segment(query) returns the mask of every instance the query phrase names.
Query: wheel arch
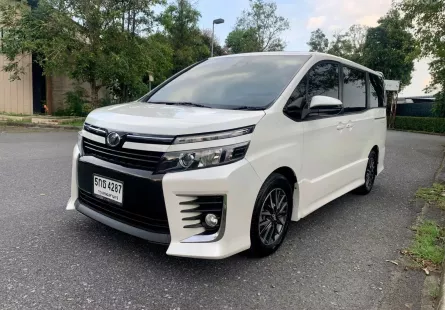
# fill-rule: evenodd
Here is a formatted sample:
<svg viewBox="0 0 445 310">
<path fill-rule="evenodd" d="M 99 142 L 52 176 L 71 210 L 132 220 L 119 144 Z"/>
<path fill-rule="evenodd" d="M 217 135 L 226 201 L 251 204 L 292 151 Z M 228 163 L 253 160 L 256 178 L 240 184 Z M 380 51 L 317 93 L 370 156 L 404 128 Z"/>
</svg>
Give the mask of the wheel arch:
<svg viewBox="0 0 445 310">
<path fill-rule="evenodd" d="M 370 152 L 375 151 L 377 156 L 376 155 L 377 159 L 377 162 L 375 174 L 377 175 L 377 173 L 379 162 L 379 149 L 378 145 L 374 145 L 371 150 Z"/>
<path fill-rule="evenodd" d="M 298 211 L 300 192 L 299 194 L 298 180 L 296 175 L 293 169 L 287 166 L 283 166 L 276 169 L 272 172 L 270 173 L 268 177 L 273 174 L 275 173 L 283 175 L 289 182 L 291 186 L 293 191 L 293 195 L 292 199 L 293 201 L 292 216 L 292 221 L 297 221 L 298 219 Z"/>
</svg>

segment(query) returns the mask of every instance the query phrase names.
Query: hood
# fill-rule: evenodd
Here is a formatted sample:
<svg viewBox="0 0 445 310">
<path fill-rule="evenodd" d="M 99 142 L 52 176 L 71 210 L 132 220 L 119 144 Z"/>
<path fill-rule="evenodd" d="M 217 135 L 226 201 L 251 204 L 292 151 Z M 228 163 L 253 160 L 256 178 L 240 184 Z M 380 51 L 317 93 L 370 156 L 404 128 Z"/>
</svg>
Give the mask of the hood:
<svg viewBox="0 0 445 310">
<path fill-rule="evenodd" d="M 147 134 L 170 135 L 183 135 L 226 130 L 253 125 L 257 124 L 266 113 L 263 111 L 241 111 L 181 106 L 158 104 L 152 104 L 140 102 L 131 103 L 109 106 L 95 110 L 88 115 L 86 122 L 93 125 L 111 130 Z"/>
</svg>

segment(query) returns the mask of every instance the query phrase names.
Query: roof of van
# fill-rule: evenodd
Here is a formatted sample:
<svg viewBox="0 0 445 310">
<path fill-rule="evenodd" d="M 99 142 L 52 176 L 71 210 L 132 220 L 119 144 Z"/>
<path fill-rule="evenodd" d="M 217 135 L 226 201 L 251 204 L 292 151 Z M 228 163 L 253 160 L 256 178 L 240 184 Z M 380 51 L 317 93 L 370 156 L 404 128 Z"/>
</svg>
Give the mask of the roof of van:
<svg viewBox="0 0 445 310">
<path fill-rule="evenodd" d="M 316 52 L 293 52 L 282 51 L 280 52 L 263 52 L 247 53 L 235 54 L 220 56 L 214 58 L 227 57 L 237 57 L 260 56 L 271 56 L 275 55 L 290 56 L 309 56 L 314 57 L 318 60 L 330 60 L 337 61 L 355 68 L 370 72 L 379 76 L 383 76 L 382 72 L 375 71 L 362 65 L 340 57 L 324 53 Z"/>
</svg>

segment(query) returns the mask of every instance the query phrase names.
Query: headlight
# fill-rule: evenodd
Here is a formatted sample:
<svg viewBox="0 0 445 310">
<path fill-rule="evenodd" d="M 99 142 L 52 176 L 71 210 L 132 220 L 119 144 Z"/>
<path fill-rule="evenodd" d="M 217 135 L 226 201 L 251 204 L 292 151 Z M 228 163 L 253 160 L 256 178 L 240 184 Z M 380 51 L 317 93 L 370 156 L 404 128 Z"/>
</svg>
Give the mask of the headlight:
<svg viewBox="0 0 445 310">
<path fill-rule="evenodd" d="M 178 137 L 174 140 L 174 144 L 182 144 L 202 142 L 209 141 L 218 140 L 237 137 L 240 136 L 250 134 L 254 131 L 255 126 L 249 126 L 247 127 L 241 128 L 225 131 L 196 135 L 182 136 Z"/>
<path fill-rule="evenodd" d="M 250 142 L 246 142 L 238 144 L 213 148 L 165 153 L 155 173 L 177 172 L 182 171 L 199 169 L 221 165 L 238 161 L 244 158 Z"/>
<path fill-rule="evenodd" d="M 83 152 L 82 141 L 83 137 L 82 136 L 82 132 L 80 131 L 79 130 L 78 135 L 77 145 L 80 152 L 80 155 L 83 156 Z"/>
</svg>

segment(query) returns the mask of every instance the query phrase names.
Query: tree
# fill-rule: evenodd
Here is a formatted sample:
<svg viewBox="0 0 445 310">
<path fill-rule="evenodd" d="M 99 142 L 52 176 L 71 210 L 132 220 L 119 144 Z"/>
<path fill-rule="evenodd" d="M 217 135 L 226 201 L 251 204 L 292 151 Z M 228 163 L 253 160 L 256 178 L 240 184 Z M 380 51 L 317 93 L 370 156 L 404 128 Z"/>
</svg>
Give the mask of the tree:
<svg viewBox="0 0 445 310">
<path fill-rule="evenodd" d="M 160 22 L 164 29 L 164 32 L 173 50 L 173 65 L 172 74 L 176 73 L 190 65 L 198 61 L 206 58 L 210 56 L 210 44 L 205 44 L 200 30 L 198 27 L 198 22 L 201 15 L 198 10 L 196 10 L 188 0 L 176 0 L 176 3 L 170 5 L 161 15 Z"/>
<path fill-rule="evenodd" d="M 204 45 L 209 47 L 209 49 L 211 49 L 212 39 L 212 30 L 210 29 L 205 29 L 201 30 L 201 39 Z M 215 37 L 213 41 L 214 47 L 214 56 L 221 56 L 226 54 L 226 50 L 219 44 L 219 40 Z M 207 55 L 204 55 L 200 58 L 203 58 Z M 210 54 L 206 56 L 210 56 Z"/>
<path fill-rule="evenodd" d="M 417 0 L 405 1 L 400 2 L 399 8 L 405 13 L 405 20 L 414 32 L 416 38 L 421 52 L 420 56 L 433 58 L 429 65 L 431 77 L 431 82 L 425 90 L 428 92 L 439 91 L 436 95 L 435 113 L 445 117 L 445 113 L 436 113 L 438 111 L 445 111 L 445 20 L 445 3 L 443 0 L 439 1 L 421 1 Z"/>
<path fill-rule="evenodd" d="M 277 6 L 275 2 L 268 3 L 263 0 L 250 0 L 250 9 L 243 12 L 242 16 L 238 19 L 234 30 L 230 33 L 226 42 L 228 48 L 232 49 L 232 53 L 241 52 L 251 52 L 256 51 L 260 52 L 273 51 L 279 51 L 283 50 L 286 44 L 280 37 L 281 33 L 289 29 L 289 24 L 288 20 L 281 16 L 277 16 Z"/>
<path fill-rule="evenodd" d="M 395 80 L 400 80 L 400 90 L 411 83 L 412 73 L 414 69 L 414 61 L 417 57 L 419 52 L 416 46 L 416 42 L 412 34 L 406 28 L 406 24 L 402 19 L 399 11 L 392 9 L 382 18 L 378 20 L 378 26 L 374 28 L 369 28 L 364 47 L 364 53 L 363 64 L 375 70 L 383 73 L 386 79 Z M 389 127 L 393 127 L 395 121 L 396 107 L 397 103 L 392 96 L 388 96 L 388 104 L 390 115 Z"/>
<path fill-rule="evenodd" d="M 320 52 L 325 53 L 328 51 L 329 45 L 329 40 L 327 37 L 320 28 L 316 29 L 316 30 L 311 32 L 311 36 L 309 42 L 306 43 L 309 45 L 311 53 L 312 52 Z"/>
<path fill-rule="evenodd" d="M 395 10 L 390 10 L 385 16 L 378 20 L 378 26 L 369 29 L 363 49 L 364 55 L 363 64 L 377 71 L 382 71 L 386 79 L 401 80 L 401 89 L 411 83 L 411 79 L 414 68 L 414 61 L 417 57 L 419 52 L 416 46 L 416 42 L 412 34 L 406 29 L 406 25 L 402 19 L 399 11 Z"/>
<path fill-rule="evenodd" d="M 244 30 L 240 29 L 236 29 L 229 33 L 226 39 L 226 45 L 230 52 L 234 54 L 242 53 L 255 52 L 260 51 L 261 47 L 258 42 L 256 34 L 254 29 L 250 29 Z"/>
<path fill-rule="evenodd" d="M 19 79 L 23 71 L 20 60 L 22 54 L 33 54 L 37 62 L 43 67 L 45 75 L 66 75 L 79 82 L 87 82 L 91 89 L 91 102 L 94 108 L 99 105 L 99 91 L 103 88 L 107 88 L 119 95 L 134 97 L 144 90 L 144 79 L 154 65 L 153 56 L 164 57 L 165 54 L 158 53 L 159 45 L 150 45 L 147 40 L 136 35 L 142 25 L 148 25 L 152 15 L 144 15 L 145 10 L 138 10 L 133 6 L 127 11 L 123 11 L 118 1 L 88 0 L 41 0 L 36 8 L 31 10 L 23 3 L 3 2 L 0 6 L 0 26 L 7 30 L 4 35 L 1 52 L 6 55 L 9 62 L 3 69 L 11 73 L 11 79 Z M 151 5 L 162 2 L 155 0 L 144 2 Z M 121 19 L 122 15 L 131 18 Z"/>
<path fill-rule="evenodd" d="M 351 60 L 357 62 L 361 62 L 363 55 L 363 50 L 367 32 L 368 31 L 368 27 L 360 25 L 353 25 L 344 33 L 338 32 L 333 35 L 333 39 L 330 41 L 320 28 L 312 32 L 308 44 L 310 48 L 310 51 L 317 52 L 324 52 Z"/>
</svg>

